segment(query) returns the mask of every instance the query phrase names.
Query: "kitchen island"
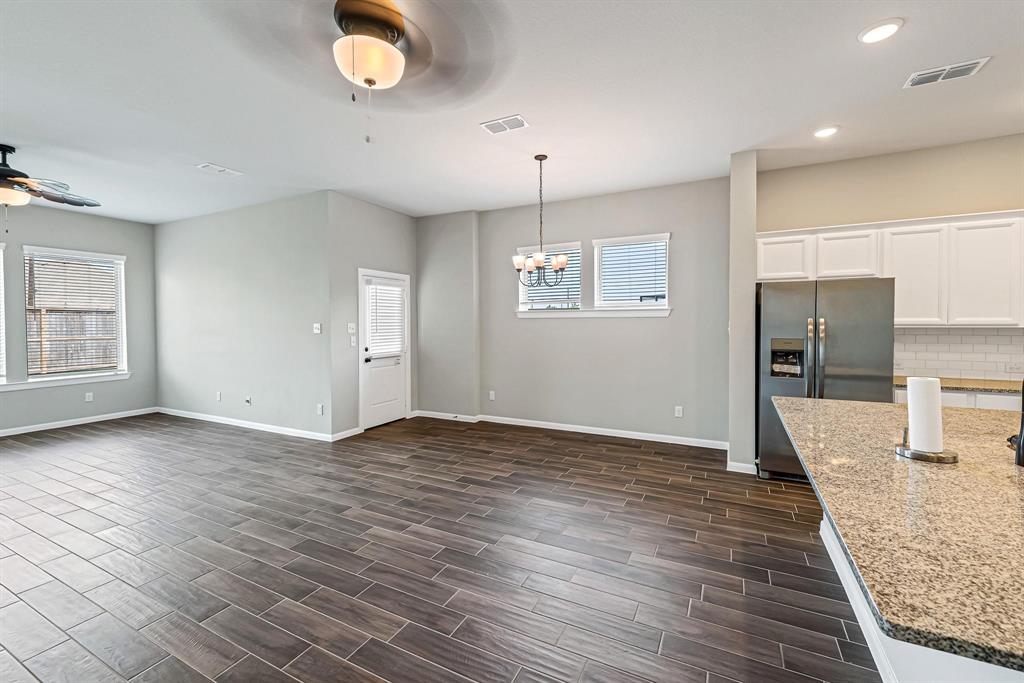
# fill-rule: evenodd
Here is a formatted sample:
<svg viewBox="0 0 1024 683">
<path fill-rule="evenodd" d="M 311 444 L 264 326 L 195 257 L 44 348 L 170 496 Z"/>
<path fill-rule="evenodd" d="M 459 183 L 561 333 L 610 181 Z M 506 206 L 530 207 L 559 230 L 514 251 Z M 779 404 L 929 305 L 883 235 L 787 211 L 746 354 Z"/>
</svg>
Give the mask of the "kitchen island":
<svg viewBox="0 0 1024 683">
<path fill-rule="evenodd" d="M 945 447 L 960 454 L 958 464 L 946 465 L 906 460 L 893 454 L 907 420 L 905 405 L 775 397 L 774 403 L 825 511 L 820 531 L 850 598 L 884 680 L 915 683 L 1024 681 L 1024 468 L 1017 467 L 1004 439 L 1019 429 L 1020 415 L 1009 411 L 948 408 L 943 409 Z"/>
</svg>

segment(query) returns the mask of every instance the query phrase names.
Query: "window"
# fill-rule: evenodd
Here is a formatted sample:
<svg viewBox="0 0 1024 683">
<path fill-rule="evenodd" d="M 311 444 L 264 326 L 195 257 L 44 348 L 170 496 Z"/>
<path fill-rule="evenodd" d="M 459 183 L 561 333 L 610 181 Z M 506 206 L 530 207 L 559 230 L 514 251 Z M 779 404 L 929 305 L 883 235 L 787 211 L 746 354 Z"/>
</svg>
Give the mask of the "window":
<svg viewBox="0 0 1024 683">
<path fill-rule="evenodd" d="M 577 242 L 564 244 L 546 245 L 545 252 L 550 263 L 550 256 L 564 254 L 568 255 L 568 263 L 563 277 L 559 285 L 551 287 L 542 284 L 532 287 L 525 287 L 520 280 L 519 293 L 519 311 L 556 310 L 578 310 L 581 306 L 581 244 Z M 519 248 L 517 253 L 529 256 L 538 248 L 536 247 Z M 547 276 L 550 282 L 555 280 L 555 273 L 548 268 Z M 525 280 L 527 274 L 524 270 L 522 275 Z"/>
<path fill-rule="evenodd" d="M 27 373 L 30 378 L 77 372 L 116 372 L 126 370 L 126 347 L 124 329 L 124 257 L 30 247 L 24 247 L 26 310 Z"/>
<path fill-rule="evenodd" d="M 630 308 L 668 308 L 668 245 L 670 234 L 665 234 L 594 240 L 595 258 L 595 308 L 607 307 Z"/>
<path fill-rule="evenodd" d="M 6 348 L 5 325 L 4 279 L 4 244 L 0 242 L 0 382 L 6 377 Z"/>
<path fill-rule="evenodd" d="M 406 347 L 405 333 L 406 329 L 405 300 L 405 289 L 400 286 L 373 283 L 366 286 L 368 322 L 368 347 L 371 357 L 382 357 L 402 355 Z"/>
</svg>

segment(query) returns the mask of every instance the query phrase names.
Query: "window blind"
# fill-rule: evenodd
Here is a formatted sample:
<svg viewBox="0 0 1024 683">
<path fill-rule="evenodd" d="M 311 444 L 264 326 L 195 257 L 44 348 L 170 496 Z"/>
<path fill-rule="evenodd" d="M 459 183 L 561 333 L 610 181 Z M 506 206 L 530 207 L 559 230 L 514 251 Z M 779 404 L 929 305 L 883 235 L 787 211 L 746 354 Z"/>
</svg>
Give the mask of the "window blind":
<svg viewBox="0 0 1024 683">
<path fill-rule="evenodd" d="M 667 241 L 653 241 L 640 243 L 607 244 L 599 247 L 599 303 L 615 305 L 665 305 L 667 301 Z"/>
<path fill-rule="evenodd" d="M 520 285 L 520 310 L 542 310 L 579 309 L 581 300 L 581 251 L 579 247 L 545 250 L 549 263 L 553 255 L 567 254 L 568 262 L 561 284 L 554 287 L 548 287 L 542 283 L 534 287 L 527 287 Z M 547 276 L 550 282 L 555 279 L 556 274 L 548 268 Z M 523 278 L 528 276 L 524 271 Z"/>
<path fill-rule="evenodd" d="M 406 345 L 405 305 L 406 306 L 404 288 L 379 284 L 368 284 L 366 288 L 369 334 L 368 344 L 370 356 L 376 357 L 400 355 L 405 349 Z"/>
<path fill-rule="evenodd" d="M 122 366 L 122 322 L 123 293 L 121 289 L 121 261 L 104 258 L 26 251 L 24 260 L 26 304 L 26 335 L 29 376 L 86 371 L 116 370 Z"/>
</svg>

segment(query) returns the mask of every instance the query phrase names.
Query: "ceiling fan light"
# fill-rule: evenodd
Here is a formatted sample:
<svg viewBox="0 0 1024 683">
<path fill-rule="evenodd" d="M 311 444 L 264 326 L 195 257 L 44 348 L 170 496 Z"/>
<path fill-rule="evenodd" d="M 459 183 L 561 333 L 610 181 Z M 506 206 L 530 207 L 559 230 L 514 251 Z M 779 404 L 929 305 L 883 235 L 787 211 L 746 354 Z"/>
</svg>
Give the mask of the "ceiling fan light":
<svg viewBox="0 0 1024 683">
<path fill-rule="evenodd" d="M 31 197 L 28 193 L 10 188 L 4 187 L 0 187 L 0 204 L 10 206 L 23 206 L 29 204 Z"/>
<path fill-rule="evenodd" d="M 367 87 L 370 83 L 375 90 L 391 88 L 401 80 L 405 67 L 405 55 L 394 45 L 384 40 L 371 36 L 355 34 L 341 36 L 334 44 L 333 49 L 336 64 L 344 77 L 359 86 Z"/>
</svg>

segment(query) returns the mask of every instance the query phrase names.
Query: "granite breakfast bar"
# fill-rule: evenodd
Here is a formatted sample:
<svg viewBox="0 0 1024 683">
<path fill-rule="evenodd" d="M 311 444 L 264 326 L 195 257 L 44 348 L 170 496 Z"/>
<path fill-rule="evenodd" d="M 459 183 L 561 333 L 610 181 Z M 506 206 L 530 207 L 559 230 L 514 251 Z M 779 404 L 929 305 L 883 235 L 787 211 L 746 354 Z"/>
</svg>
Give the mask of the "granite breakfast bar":
<svg viewBox="0 0 1024 683">
<path fill-rule="evenodd" d="M 883 680 L 904 683 L 988 683 L 1024 681 L 1024 468 L 1017 467 L 1004 439 L 1019 428 L 1019 412 L 954 408 L 943 409 L 945 446 L 959 454 L 958 464 L 946 465 L 906 460 L 893 453 L 907 419 L 906 405 L 775 397 L 774 403 L 825 511 L 820 531 L 853 605 Z"/>
</svg>

